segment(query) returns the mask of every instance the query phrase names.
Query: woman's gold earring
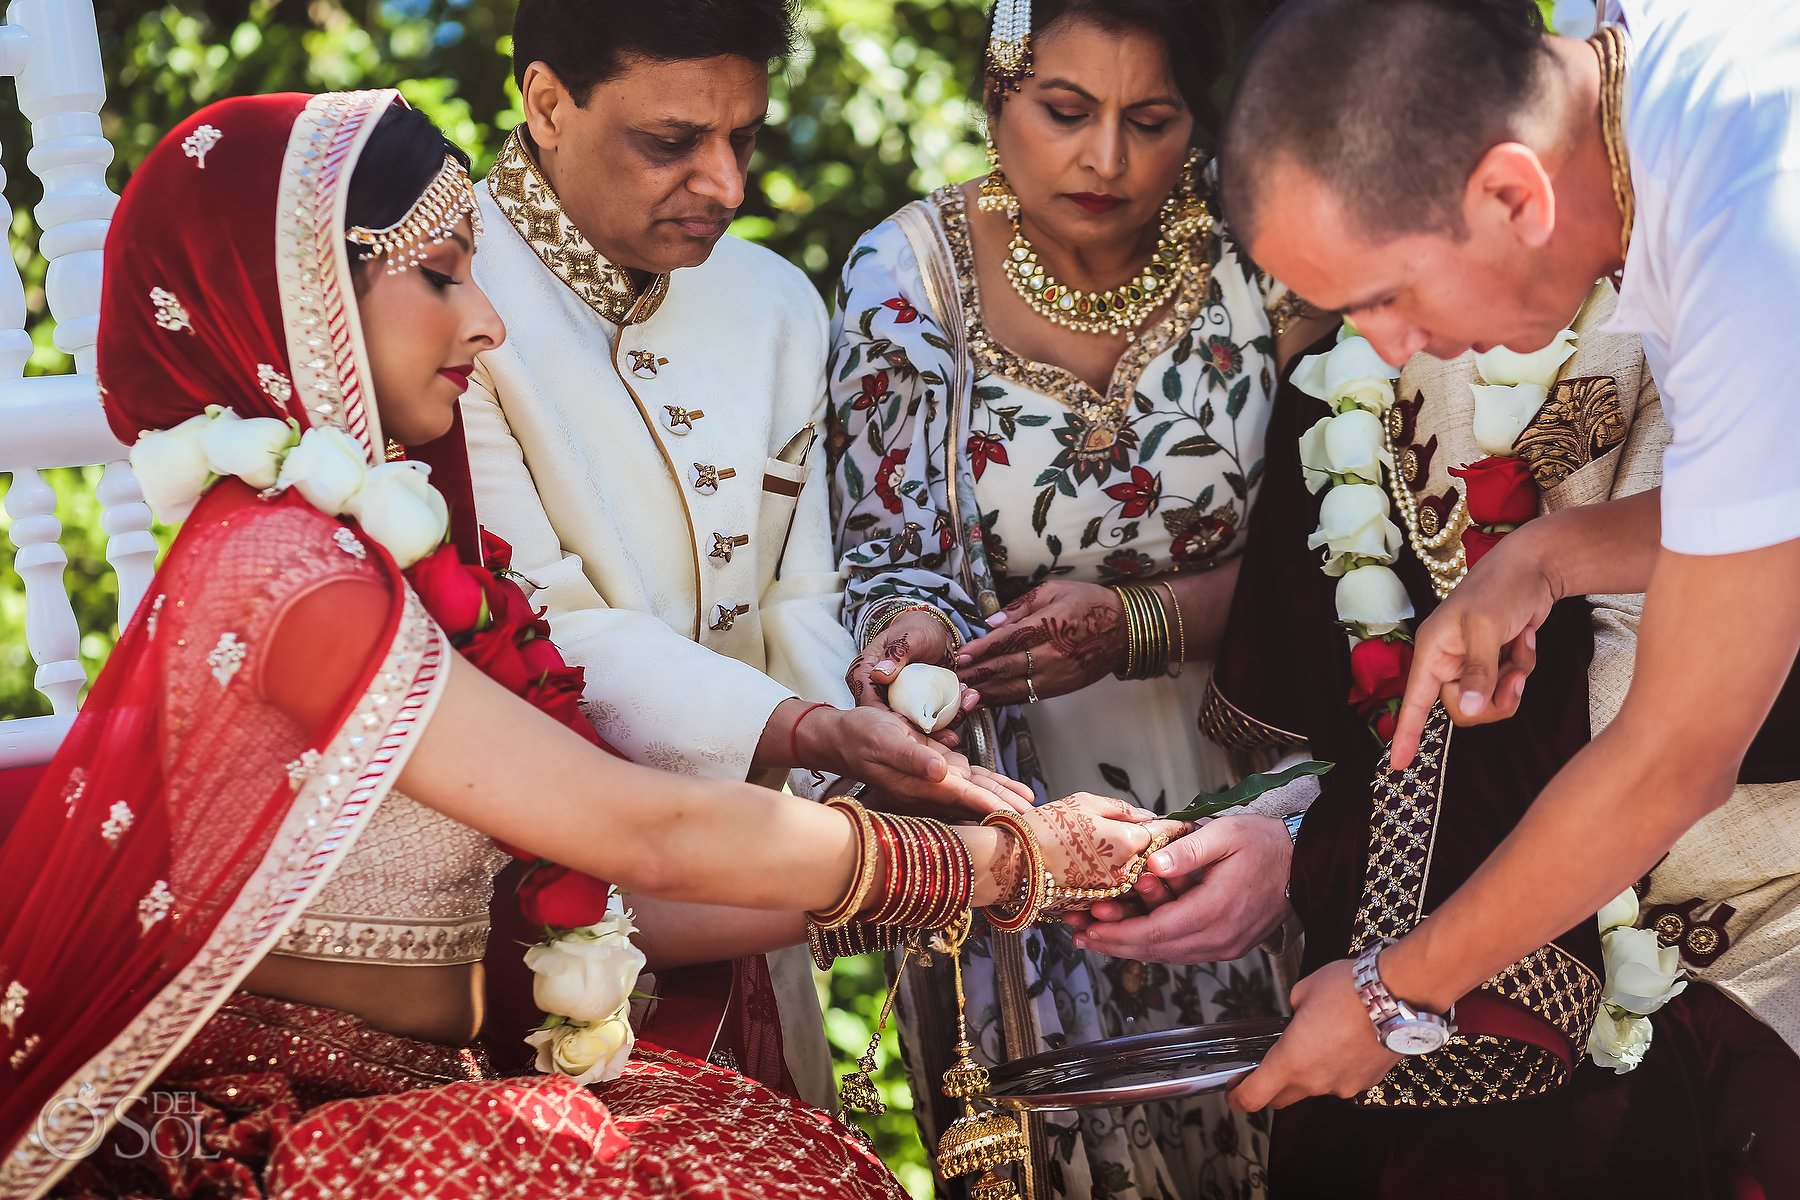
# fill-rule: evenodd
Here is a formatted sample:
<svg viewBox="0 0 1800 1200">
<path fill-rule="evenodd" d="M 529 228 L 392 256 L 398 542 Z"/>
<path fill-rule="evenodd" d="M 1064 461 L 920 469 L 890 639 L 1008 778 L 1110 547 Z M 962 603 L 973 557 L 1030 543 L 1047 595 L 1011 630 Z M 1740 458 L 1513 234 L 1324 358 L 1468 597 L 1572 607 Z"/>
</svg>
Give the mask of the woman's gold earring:
<svg viewBox="0 0 1800 1200">
<path fill-rule="evenodd" d="M 387 462 L 403 461 L 407 458 L 405 448 L 396 440 L 391 438 L 386 441 L 385 458 Z"/>
<path fill-rule="evenodd" d="M 1000 165 L 998 154 L 990 135 L 987 142 L 987 149 L 990 171 L 981 184 L 977 206 L 982 212 L 1003 214 L 1012 217 L 1017 215 L 1019 208 L 1018 200 Z"/>
</svg>

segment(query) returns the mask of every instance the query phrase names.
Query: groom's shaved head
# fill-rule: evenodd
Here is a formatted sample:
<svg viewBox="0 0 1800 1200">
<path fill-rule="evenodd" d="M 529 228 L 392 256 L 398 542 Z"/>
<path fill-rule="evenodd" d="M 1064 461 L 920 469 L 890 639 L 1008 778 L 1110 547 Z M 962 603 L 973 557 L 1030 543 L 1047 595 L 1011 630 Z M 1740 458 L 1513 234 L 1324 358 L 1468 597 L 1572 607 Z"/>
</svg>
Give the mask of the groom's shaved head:
<svg viewBox="0 0 1800 1200">
<path fill-rule="evenodd" d="M 1226 122 L 1221 151 L 1226 218 L 1245 242 L 1254 241 L 1264 188 L 1280 166 L 1297 166 L 1318 178 L 1372 236 L 1430 232 L 1462 236 L 1462 192 L 1471 173 L 1491 146 L 1526 139 L 1537 119 L 1531 110 L 1553 65 L 1535 0 L 1289 0 L 1262 31 L 1236 87 Z"/>
</svg>

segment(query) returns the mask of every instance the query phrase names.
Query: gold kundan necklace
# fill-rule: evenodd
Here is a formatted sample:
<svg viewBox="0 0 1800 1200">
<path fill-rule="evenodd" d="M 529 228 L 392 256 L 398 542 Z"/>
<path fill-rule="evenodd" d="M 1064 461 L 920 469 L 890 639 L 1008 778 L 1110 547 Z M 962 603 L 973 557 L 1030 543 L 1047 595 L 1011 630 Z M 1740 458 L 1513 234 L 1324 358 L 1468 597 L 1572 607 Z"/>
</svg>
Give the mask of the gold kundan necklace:
<svg viewBox="0 0 1800 1200">
<path fill-rule="evenodd" d="M 1141 327 L 1175 293 L 1177 283 L 1197 269 L 1203 239 L 1216 225 L 1204 201 L 1197 196 L 1194 178 L 1198 160 L 1190 157 L 1180 184 L 1164 204 L 1159 215 L 1159 241 L 1147 265 L 1129 281 L 1104 291 L 1087 291 L 1064 284 L 1048 272 L 1024 232 L 1016 206 L 1011 216 L 1013 236 L 1007 250 L 1006 274 L 1015 290 L 1035 312 L 1057 325 L 1077 332 L 1134 338 Z"/>
<path fill-rule="evenodd" d="M 1621 218 L 1621 259 L 1627 257 L 1635 218 L 1635 198 L 1629 166 L 1629 154 L 1623 131 L 1623 91 L 1625 71 L 1625 40 L 1623 30 L 1617 25 L 1605 25 L 1589 40 L 1599 59 L 1601 76 L 1600 97 L 1601 128 L 1610 169 L 1612 188 Z"/>
</svg>

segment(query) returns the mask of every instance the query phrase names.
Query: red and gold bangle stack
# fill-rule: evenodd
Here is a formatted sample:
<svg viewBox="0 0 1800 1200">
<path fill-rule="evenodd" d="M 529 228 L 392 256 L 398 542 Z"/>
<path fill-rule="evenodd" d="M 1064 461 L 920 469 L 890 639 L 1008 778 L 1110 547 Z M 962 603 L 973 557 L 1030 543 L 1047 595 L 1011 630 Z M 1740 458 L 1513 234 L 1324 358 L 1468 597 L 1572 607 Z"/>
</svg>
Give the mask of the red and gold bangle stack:
<svg viewBox="0 0 1800 1200">
<path fill-rule="evenodd" d="M 1008 914 L 1004 905 L 996 904 L 984 910 L 992 927 L 998 932 L 1011 933 L 1024 929 L 1043 917 L 1054 880 L 1046 866 L 1040 844 L 1030 827 L 1016 812 L 1000 811 L 989 814 L 981 823 L 985 826 L 998 826 L 1009 830 L 1017 838 L 1024 861 L 1023 877 L 1024 889 L 1016 910 Z"/>
<path fill-rule="evenodd" d="M 943 929 L 970 907 L 974 889 L 973 863 L 966 845 L 944 824 L 924 819 L 872 812 L 850 797 L 835 797 L 827 805 L 845 813 L 856 827 L 857 855 L 849 886 L 839 901 L 827 909 L 807 913 L 809 924 L 824 933 L 856 925 L 886 926 L 901 929 Z M 821 952 L 815 941 L 815 957 Z M 858 919 L 871 906 L 871 913 Z"/>
<path fill-rule="evenodd" d="M 973 894 L 974 876 L 972 860 L 964 843 L 943 823 L 906 816 L 871 813 L 887 869 L 884 894 L 867 921 L 873 924 L 911 929 L 937 929 L 949 924 L 969 907 Z"/>
</svg>

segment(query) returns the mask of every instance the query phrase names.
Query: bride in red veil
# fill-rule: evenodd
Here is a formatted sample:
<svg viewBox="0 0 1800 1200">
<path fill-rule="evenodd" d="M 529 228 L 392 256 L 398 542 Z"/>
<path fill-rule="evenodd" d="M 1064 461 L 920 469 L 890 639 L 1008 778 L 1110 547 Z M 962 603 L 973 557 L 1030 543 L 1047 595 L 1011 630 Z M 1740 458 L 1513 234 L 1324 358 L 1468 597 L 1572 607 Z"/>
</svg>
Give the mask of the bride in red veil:
<svg viewBox="0 0 1800 1200">
<path fill-rule="evenodd" d="M 637 894 L 933 929 L 959 909 L 1041 897 L 1041 885 L 1113 887 L 1161 831 L 1118 802 L 1076 797 L 991 826 L 952 829 L 638 768 L 607 753 L 576 708 L 580 677 L 563 665 L 473 514 L 455 406 L 470 361 L 505 333 L 467 271 L 476 239 L 465 160 L 390 91 L 234 99 L 205 108 L 165 138 L 129 183 L 107 242 L 99 363 L 103 404 L 160 515 L 187 521 L 70 733 L 0 851 L 0 1197 L 82 1196 L 899 1196 L 893 1178 L 842 1126 L 739 1075 L 642 1043 L 591 1088 L 564 1072 L 496 1079 L 478 1048 L 404 1015 L 466 994 L 486 937 L 487 895 L 507 854 L 547 863 L 533 902 L 540 926 L 608 921 L 605 878 Z M 307 991 L 319 947 L 377 963 L 387 984 Z M 602 907 L 565 921 L 545 897 L 568 882 Z M 398 211 L 380 211 L 395 182 L 417 175 Z M 385 464 L 406 445 L 431 463 Z M 370 139 L 409 121 L 416 136 Z"/>
</svg>

